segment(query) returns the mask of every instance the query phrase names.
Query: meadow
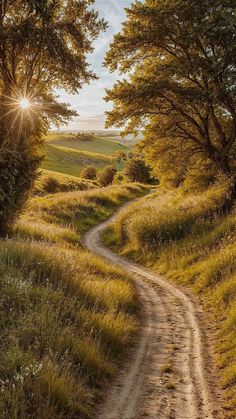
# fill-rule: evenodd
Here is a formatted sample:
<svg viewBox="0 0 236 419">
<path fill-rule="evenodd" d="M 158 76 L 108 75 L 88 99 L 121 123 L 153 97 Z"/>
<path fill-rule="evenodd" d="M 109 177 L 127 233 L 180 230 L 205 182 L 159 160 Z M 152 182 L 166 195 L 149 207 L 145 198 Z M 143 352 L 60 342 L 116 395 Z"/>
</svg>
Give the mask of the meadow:
<svg viewBox="0 0 236 419">
<path fill-rule="evenodd" d="M 117 162 L 115 158 L 115 153 L 118 151 L 126 153 L 132 151 L 132 147 L 121 142 L 113 140 L 109 137 L 91 135 L 85 140 L 80 138 L 74 134 L 54 134 L 52 133 L 47 135 L 45 146 L 45 158 L 42 164 L 42 169 L 63 174 L 68 174 L 76 177 L 80 177 L 81 172 L 87 165 L 92 165 L 99 170 L 112 163 L 118 170 L 122 169 L 122 165 Z"/>
<path fill-rule="evenodd" d="M 31 198 L 23 214 L 15 226 L 13 237 L 2 241 L 0 248 L 1 292 L 0 300 L 1 320 L 1 333 L 0 352 L 1 356 L 0 407 L 2 417 L 11 418 L 31 418 L 93 418 L 96 404 L 102 398 L 105 381 L 116 373 L 126 347 L 131 344 L 138 327 L 137 316 L 137 299 L 132 282 L 124 275 L 123 271 L 106 263 L 98 257 L 92 255 L 83 248 L 82 240 L 84 232 L 106 218 L 122 203 L 145 193 L 147 189 L 140 185 L 128 185 L 103 188 L 94 188 L 82 191 L 75 190 L 45 195 Z"/>
<path fill-rule="evenodd" d="M 222 211 L 223 204 L 227 198 L 228 182 L 220 182 L 206 190 L 195 192 L 187 190 L 183 187 L 178 189 L 166 190 L 161 188 L 155 193 L 144 198 L 137 203 L 132 204 L 120 214 L 116 221 L 106 232 L 104 236 L 105 242 L 121 253 L 154 270 L 180 285 L 188 287 L 196 293 L 203 306 L 211 328 L 214 345 L 214 356 L 220 372 L 220 380 L 225 396 L 225 417 L 234 418 L 236 410 L 236 269 L 236 236 L 235 207 L 230 213 L 226 214 Z"/>
<path fill-rule="evenodd" d="M 36 179 L 32 193 L 33 196 L 44 196 L 50 194 L 50 193 L 65 192 L 76 190 L 87 190 L 92 188 L 97 187 L 97 183 L 86 179 L 82 179 L 75 176 L 47 170 L 40 170 L 38 174 L 38 178 Z"/>
</svg>

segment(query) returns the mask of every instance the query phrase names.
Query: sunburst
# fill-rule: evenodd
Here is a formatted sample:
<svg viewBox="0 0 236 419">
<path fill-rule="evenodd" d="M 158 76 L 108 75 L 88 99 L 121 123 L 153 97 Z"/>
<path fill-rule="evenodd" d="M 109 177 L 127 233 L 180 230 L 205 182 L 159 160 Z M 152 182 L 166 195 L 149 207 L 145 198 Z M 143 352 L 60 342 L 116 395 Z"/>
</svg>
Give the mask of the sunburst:
<svg viewBox="0 0 236 419">
<path fill-rule="evenodd" d="M 28 98 L 22 98 L 21 100 L 20 98 L 19 104 L 20 108 L 24 110 L 28 110 L 30 108 L 31 104 Z"/>
</svg>

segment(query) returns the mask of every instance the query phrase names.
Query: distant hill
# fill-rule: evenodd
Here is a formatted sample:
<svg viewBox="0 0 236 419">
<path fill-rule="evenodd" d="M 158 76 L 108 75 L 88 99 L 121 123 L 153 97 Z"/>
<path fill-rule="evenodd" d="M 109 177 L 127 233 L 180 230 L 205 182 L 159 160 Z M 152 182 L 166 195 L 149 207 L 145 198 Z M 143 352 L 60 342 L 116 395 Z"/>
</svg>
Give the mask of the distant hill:
<svg viewBox="0 0 236 419">
<path fill-rule="evenodd" d="M 42 168 L 46 170 L 79 177 L 83 168 L 91 164 L 99 170 L 100 170 L 109 164 L 113 164 L 119 169 L 116 161 L 114 157 L 116 152 L 119 151 L 126 153 L 132 150 L 133 146 L 125 143 L 111 137 L 93 135 L 89 133 L 80 136 L 72 133 L 50 133 L 46 138 L 46 143 L 45 148 L 46 156 L 42 164 Z"/>
</svg>

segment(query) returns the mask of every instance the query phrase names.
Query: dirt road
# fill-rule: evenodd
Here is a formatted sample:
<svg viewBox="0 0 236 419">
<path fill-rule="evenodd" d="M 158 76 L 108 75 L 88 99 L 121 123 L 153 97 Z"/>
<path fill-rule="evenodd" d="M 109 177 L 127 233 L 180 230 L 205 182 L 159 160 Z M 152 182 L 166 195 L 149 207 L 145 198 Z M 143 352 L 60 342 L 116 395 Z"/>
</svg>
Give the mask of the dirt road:
<svg viewBox="0 0 236 419">
<path fill-rule="evenodd" d="M 121 257 L 105 247 L 100 243 L 100 234 L 113 219 L 116 215 L 104 223 L 92 229 L 85 237 L 85 244 L 90 251 L 103 257 L 113 264 L 118 265 L 125 269 L 134 279 L 142 306 L 142 326 L 139 341 L 127 360 L 127 364 L 108 393 L 106 401 L 98 413 L 98 419 L 140 419 L 144 418 L 169 419 L 203 419 L 207 418 L 216 419 L 224 417 L 219 407 L 219 395 L 217 391 L 208 342 L 201 311 L 186 292 L 157 275 L 140 266 Z"/>
</svg>

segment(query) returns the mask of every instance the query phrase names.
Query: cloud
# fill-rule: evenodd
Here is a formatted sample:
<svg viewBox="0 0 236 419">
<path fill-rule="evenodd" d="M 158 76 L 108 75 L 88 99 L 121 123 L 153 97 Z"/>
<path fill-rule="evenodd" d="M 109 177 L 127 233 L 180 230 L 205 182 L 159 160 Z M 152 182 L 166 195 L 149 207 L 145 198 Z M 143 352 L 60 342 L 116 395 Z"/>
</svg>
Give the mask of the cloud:
<svg viewBox="0 0 236 419">
<path fill-rule="evenodd" d="M 102 112 L 102 114 L 84 116 L 80 116 L 73 119 L 69 125 L 62 127 L 62 130 L 67 130 L 65 131 L 72 130 L 100 130 L 104 129 L 105 117 L 105 116 Z"/>
<path fill-rule="evenodd" d="M 108 69 L 104 68 L 102 65 L 105 53 L 115 33 L 119 32 L 125 19 L 125 13 L 124 8 L 130 6 L 132 0 L 96 0 L 93 7 L 98 11 L 100 16 L 104 18 L 108 22 L 109 26 L 108 30 L 104 33 L 100 34 L 99 38 L 94 42 L 94 53 L 87 58 L 89 62 L 99 77 L 99 80 L 94 81 L 90 84 L 83 87 L 78 95 L 70 95 L 62 90 L 58 91 L 60 96 L 60 100 L 68 103 L 80 114 L 80 118 L 72 121 L 66 129 L 102 129 L 104 125 L 104 111 L 111 109 L 112 105 L 104 101 L 105 91 L 106 88 L 111 88 L 119 76 L 117 73 L 109 73 Z M 77 128 L 74 128 L 76 124 Z"/>
</svg>

